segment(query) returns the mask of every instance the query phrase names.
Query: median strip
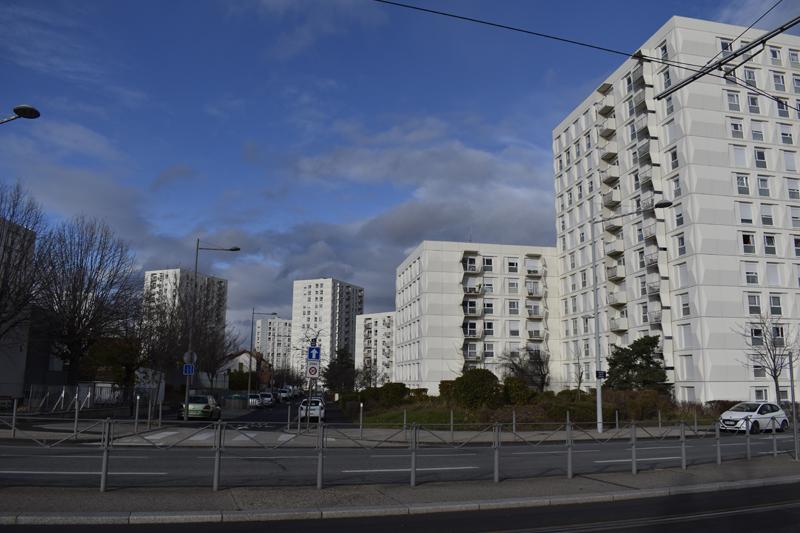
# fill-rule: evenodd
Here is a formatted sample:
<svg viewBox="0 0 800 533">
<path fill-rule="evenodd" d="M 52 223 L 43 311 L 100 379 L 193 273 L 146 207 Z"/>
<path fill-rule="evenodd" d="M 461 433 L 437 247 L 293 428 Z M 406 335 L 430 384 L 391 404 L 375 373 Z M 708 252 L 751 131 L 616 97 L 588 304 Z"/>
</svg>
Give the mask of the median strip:
<svg viewBox="0 0 800 533">
<path fill-rule="evenodd" d="M 368 469 L 346 470 L 340 471 L 343 473 L 382 473 L 405 472 L 410 472 L 410 468 L 401 468 L 399 469 Z M 480 468 L 476 466 L 458 466 L 456 467 L 436 467 L 416 468 L 416 471 L 436 471 L 459 470 L 472 470 Z"/>
</svg>

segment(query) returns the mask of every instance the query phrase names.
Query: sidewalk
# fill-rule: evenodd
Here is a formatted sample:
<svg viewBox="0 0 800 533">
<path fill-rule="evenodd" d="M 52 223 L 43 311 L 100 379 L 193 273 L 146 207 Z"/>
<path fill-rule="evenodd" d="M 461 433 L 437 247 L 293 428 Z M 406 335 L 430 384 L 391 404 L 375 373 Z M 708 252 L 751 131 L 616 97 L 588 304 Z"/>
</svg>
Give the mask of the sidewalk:
<svg viewBox="0 0 800 533">
<path fill-rule="evenodd" d="M 313 487 L 232 488 L 214 492 L 208 489 L 178 488 L 115 489 L 102 494 L 95 489 L 12 487 L 0 487 L 0 524 L 101 524 L 257 521 L 395 515 L 573 504 L 603 501 L 607 502 L 681 494 L 794 483 L 800 483 L 800 464 L 786 456 L 765 457 L 750 461 L 730 461 L 720 466 L 710 465 L 695 466 L 684 472 L 680 468 L 645 471 L 635 475 L 628 473 L 609 473 L 578 476 L 571 480 L 561 477 L 553 477 L 502 481 L 497 484 L 480 481 L 426 483 L 414 488 L 404 485 L 368 485 L 331 487 L 318 490 Z"/>
</svg>

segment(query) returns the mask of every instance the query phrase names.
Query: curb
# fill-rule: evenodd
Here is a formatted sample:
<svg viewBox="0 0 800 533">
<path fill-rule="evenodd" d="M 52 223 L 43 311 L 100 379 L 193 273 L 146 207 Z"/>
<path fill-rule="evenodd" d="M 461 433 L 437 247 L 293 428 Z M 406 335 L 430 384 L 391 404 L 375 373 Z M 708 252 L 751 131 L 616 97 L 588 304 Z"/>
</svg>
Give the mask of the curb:
<svg viewBox="0 0 800 533">
<path fill-rule="evenodd" d="M 0 513 L 0 525 L 91 525 L 148 524 L 210 523 L 280 521 L 408 515 L 553 506 L 587 503 L 627 501 L 669 496 L 800 483 L 800 475 L 699 484 L 682 486 L 572 495 L 455 502 L 402 504 L 379 507 L 321 508 L 314 510 L 280 509 L 263 509 L 248 511 L 143 512 L 75 513 Z"/>
</svg>

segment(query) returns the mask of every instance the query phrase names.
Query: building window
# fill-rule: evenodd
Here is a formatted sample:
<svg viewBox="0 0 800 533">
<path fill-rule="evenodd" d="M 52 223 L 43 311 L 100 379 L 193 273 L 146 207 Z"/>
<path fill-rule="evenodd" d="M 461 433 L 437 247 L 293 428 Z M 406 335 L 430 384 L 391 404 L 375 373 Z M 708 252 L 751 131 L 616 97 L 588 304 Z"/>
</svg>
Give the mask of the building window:
<svg viewBox="0 0 800 533">
<path fill-rule="evenodd" d="M 679 256 L 685 255 L 686 251 L 685 238 L 683 234 L 681 234 L 676 236 L 677 252 Z"/>
<path fill-rule="evenodd" d="M 493 258 L 489 257 L 484 257 L 483 260 L 483 268 L 484 272 L 492 272 L 493 270 Z"/>
<path fill-rule="evenodd" d="M 800 208 L 796 207 L 790 207 L 790 214 L 793 228 L 800 228 Z"/>
<path fill-rule="evenodd" d="M 737 190 L 739 194 L 745 195 L 749 195 L 749 177 L 744 174 L 737 174 L 736 176 Z"/>
<path fill-rule="evenodd" d="M 792 129 L 791 125 L 785 124 L 779 124 L 779 127 L 781 136 L 781 140 L 782 144 L 789 144 L 789 145 L 793 144 L 793 138 Z"/>
<path fill-rule="evenodd" d="M 483 306 L 483 311 L 485 315 L 493 315 L 494 307 L 494 303 L 492 300 L 488 300 L 484 299 Z"/>
<path fill-rule="evenodd" d="M 662 73 L 663 87 L 665 90 L 669 88 L 672 84 L 669 69 L 667 69 Z"/>
<path fill-rule="evenodd" d="M 743 124 L 741 119 L 730 119 L 730 134 L 732 138 L 739 139 L 743 139 L 744 137 L 743 128 Z"/>
<path fill-rule="evenodd" d="M 517 273 L 518 271 L 518 263 L 517 259 L 516 259 L 511 258 L 507 259 L 507 272 L 512 273 Z"/>
<path fill-rule="evenodd" d="M 764 247 L 765 245 L 764 251 L 765 255 L 776 255 L 776 239 L 775 235 L 767 234 L 764 237 Z"/>
<path fill-rule="evenodd" d="M 510 315 L 518 315 L 519 313 L 519 302 L 515 300 L 509 300 L 508 303 L 508 311 Z"/>
<path fill-rule="evenodd" d="M 744 68 L 744 79 L 747 86 L 753 87 L 757 87 L 756 74 L 755 70 L 751 68 Z"/>
<path fill-rule="evenodd" d="M 793 238 L 794 252 L 796 257 L 800 257 L 800 237 L 795 236 Z"/>
<path fill-rule="evenodd" d="M 514 279 L 509 279 L 507 280 L 508 284 L 508 293 L 511 294 L 517 294 L 519 291 L 519 284 L 518 280 Z"/>
<path fill-rule="evenodd" d="M 720 48 L 721 54 L 723 58 L 729 56 L 732 52 L 732 41 L 728 39 L 720 38 Z"/>
<path fill-rule="evenodd" d="M 673 199 L 680 197 L 682 193 L 680 178 L 681 177 L 677 176 L 671 180 L 672 187 Z"/>
<path fill-rule="evenodd" d="M 727 102 L 729 111 L 734 111 L 739 112 L 740 110 L 739 93 L 731 91 L 727 91 Z M 667 113 L 668 115 L 671 111 Z"/>
<path fill-rule="evenodd" d="M 786 183 L 787 181 L 788 197 L 791 199 L 800 199 L 800 185 L 798 185 L 800 182 L 796 179 L 787 178 Z"/>
<path fill-rule="evenodd" d="M 748 102 L 748 109 L 750 113 L 755 114 L 760 114 L 759 96 L 753 94 L 748 94 L 747 98 Z"/>
<path fill-rule="evenodd" d="M 759 365 L 754 365 L 753 368 L 753 377 L 756 378 L 765 378 L 766 376 L 766 372 L 764 367 Z M 757 391 L 761 391 L 763 397 L 763 389 L 756 389 Z M 762 339 L 762 343 L 763 345 L 763 341 Z"/>
<path fill-rule="evenodd" d="M 758 276 L 756 263 L 747 263 L 745 266 L 745 275 L 746 283 L 750 285 L 758 285 Z"/>
<path fill-rule="evenodd" d="M 748 254 L 755 254 L 755 238 L 754 234 L 744 233 L 742 236 L 743 253 Z"/>
<path fill-rule="evenodd" d="M 675 216 L 675 223 L 676 227 L 678 226 L 682 226 L 684 222 L 684 220 L 682 206 L 678 205 L 679 206 L 675 206 L 674 210 Z"/>
<path fill-rule="evenodd" d="M 678 154 L 677 148 L 673 148 L 673 149 L 669 151 L 670 169 L 673 170 L 677 169 L 679 165 Z"/>
<path fill-rule="evenodd" d="M 494 336 L 494 322 L 492 321 L 485 321 L 484 324 L 484 332 L 485 336 Z"/>
<path fill-rule="evenodd" d="M 761 205 L 761 221 L 762 225 L 767 226 L 772 226 L 773 224 L 772 205 Z"/>
<path fill-rule="evenodd" d="M 520 334 L 520 322 L 517 320 L 513 320 L 508 322 L 509 334 L 510 337 L 518 337 Z"/>
<path fill-rule="evenodd" d="M 773 72 L 772 74 L 774 87 L 776 91 L 786 92 L 785 82 L 783 74 Z"/>
<path fill-rule="evenodd" d="M 769 49 L 769 55 L 771 64 L 776 65 L 781 65 L 781 53 L 779 48 L 774 47 L 770 46 Z"/>
<path fill-rule="evenodd" d="M 681 316 L 688 316 L 691 314 L 689 301 L 689 297 L 688 293 L 683 293 L 685 294 L 678 295 L 680 306 L 681 312 Z"/>
<path fill-rule="evenodd" d="M 739 167 L 747 167 L 746 157 L 745 146 L 731 146 L 731 152 L 733 161 L 733 165 Z"/>
<path fill-rule="evenodd" d="M 759 176 L 757 179 L 758 188 L 758 192 L 759 196 L 765 197 L 769 197 L 770 195 L 769 178 L 765 176 Z"/>
<path fill-rule="evenodd" d="M 756 168 L 765 169 L 767 168 L 767 161 L 766 150 L 762 148 L 756 147 L 754 150 L 754 156 L 755 164 Z"/>
<path fill-rule="evenodd" d="M 483 352 L 484 358 L 493 358 L 494 356 L 494 344 L 492 343 L 484 343 L 484 350 Z"/>
<path fill-rule="evenodd" d="M 794 152 L 786 151 L 782 151 L 783 155 L 784 164 L 784 168 L 786 171 L 795 172 L 796 170 L 796 160 Z"/>
<path fill-rule="evenodd" d="M 792 77 L 793 91 L 796 93 L 800 93 L 800 76 L 796 75 L 793 75 Z"/>
<path fill-rule="evenodd" d="M 776 102 L 777 112 L 778 116 L 784 118 L 789 118 L 788 99 L 779 98 Z"/>
<path fill-rule="evenodd" d="M 752 140 L 757 141 L 764 141 L 764 123 L 760 121 L 754 121 L 751 121 L 751 134 Z"/>
<path fill-rule="evenodd" d="M 739 202 L 738 207 L 740 219 L 740 224 L 752 224 L 752 204 Z"/>
<path fill-rule="evenodd" d="M 791 64 L 792 67 L 796 68 L 800 68 L 800 53 L 796 50 L 790 50 L 789 53 L 789 60 Z"/>
<path fill-rule="evenodd" d="M 770 301 L 770 313 L 773 315 L 782 315 L 781 295 L 770 295 L 769 299 Z"/>
<path fill-rule="evenodd" d="M 760 302 L 760 295 L 756 294 L 747 294 L 748 308 L 748 313 L 752 315 L 760 315 L 761 311 Z"/>
<path fill-rule="evenodd" d="M 665 98 L 665 112 L 667 116 L 672 114 L 674 110 L 673 98 L 671 94 Z M 737 101 L 736 105 L 738 111 L 738 94 L 737 97 Z M 729 105 L 730 107 L 730 102 Z"/>
</svg>

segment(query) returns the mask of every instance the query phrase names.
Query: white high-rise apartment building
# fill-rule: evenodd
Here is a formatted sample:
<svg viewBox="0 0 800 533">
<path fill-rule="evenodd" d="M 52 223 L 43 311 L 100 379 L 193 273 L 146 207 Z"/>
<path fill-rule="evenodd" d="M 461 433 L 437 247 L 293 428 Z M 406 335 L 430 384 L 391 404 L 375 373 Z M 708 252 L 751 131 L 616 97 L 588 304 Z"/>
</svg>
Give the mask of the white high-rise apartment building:
<svg viewBox="0 0 800 533">
<path fill-rule="evenodd" d="M 356 316 L 363 313 L 364 297 L 364 289 L 354 285 L 331 278 L 321 278 L 306 280 L 294 280 L 293 293 L 291 337 L 291 367 L 298 371 L 305 371 L 306 352 L 311 339 L 317 338 L 317 345 L 321 347 L 321 365 L 324 369 L 338 348 L 345 348 L 354 355 L 356 334 Z"/>
<path fill-rule="evenodd" d="M 356 368 L 364 371 L 371 377 L 373 386 L 379 386 L 391 381 L 394 349 L 394 312 L 388 312 L 357 315 L 356 320 L 356 339 L 354 360 Z"/>
<path fill-rule="evenodd" d="M 555 266 L 557 259 L 555 248 L 543 247 L 456 242 L 422 241 L 396 269 L 395 351 L 393 381 L 402 382 L 412 388 L 426 388 L 430 394 L 438 394 L 440 381 L 456 379 L 465 367 L 487 368 L 502 377 L 502 357 L 526 349 L 547 353 L 560 343 L 558 303 L 560 299 Z"/>
<path fill-rule="evenodd" d="M 188 303 L 192 301 L 194 271 L 180 268 L 146 271 L 144 278 L 144 294 L 156 302 L 166 302 L 172 304 L 180 302 Z M 198 273 L 196 301 L 197 309 L 200 309 L 208 302 L 205 320 L 212 326 L 224 329 L 226 325 L 227 297 L 227 280 L 216 277 Z"/>
<path fill-rule="evenodd" d="M 589 221 L 593 202 L 596 214 L 608 220 L 594 226 L 601 317 L 602 355 L 607 356 L 611 345 L 626 345 L 643 334 L 662 337 L 664 363 L 678 401 L 776 399 L 764 369 L 747 364 L 745 337 L 737 331 L 748 330 L 756 342 L 761 334 L 753 319 L 766 311 L 787 325 L 796 326 L 800 313 L 800 175 L 798 169 L 800 86 L 800 38 L 787 35 L 776 36 L 759 52 L 731 64 L 744 87 L 717 76 L 705 76 L 661 101 L 655 95 L 693 72 L 658 62 L 663 60 L 698 65 L 730 53 L 764 32 L 752 30 L 737 38 L 746 28 L 674 16 L 643 44 L 639 54 L 657 59 L 629 58 L 553 130 L 558 244 L 563 341 L 553 368 L 563 386 L 575 386 L 577 370 L 585 370 L 593 385 L 595 352 L 593 339 L 592 262 Z M 674 202 L 670 208 L 653 209 L 661 198 Z M 780 98 L 779 103 L 756 92 L 755 88 Z"/>
<path fill-rule="evenodd" d="M 289 367 L 289 357 L 291 353 L 291 320 L 278 318 L 271 318 L 267 319 L 257 319 L 255 322 L 255 349 L 263 355 L 265 361 L 272 365 L 273 369 L 285 369 Z"/>
</svg>

